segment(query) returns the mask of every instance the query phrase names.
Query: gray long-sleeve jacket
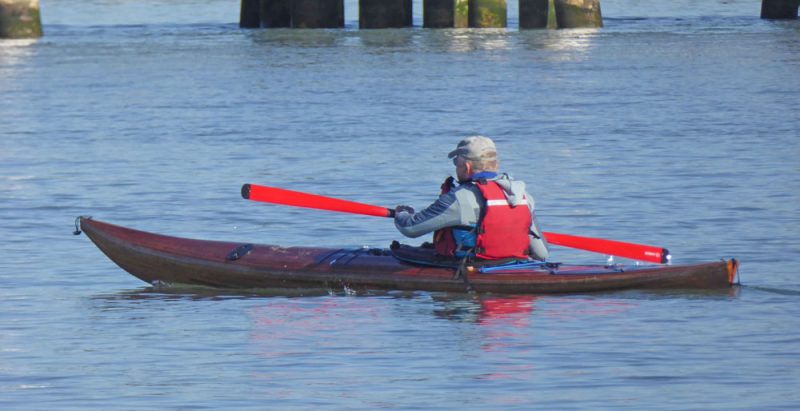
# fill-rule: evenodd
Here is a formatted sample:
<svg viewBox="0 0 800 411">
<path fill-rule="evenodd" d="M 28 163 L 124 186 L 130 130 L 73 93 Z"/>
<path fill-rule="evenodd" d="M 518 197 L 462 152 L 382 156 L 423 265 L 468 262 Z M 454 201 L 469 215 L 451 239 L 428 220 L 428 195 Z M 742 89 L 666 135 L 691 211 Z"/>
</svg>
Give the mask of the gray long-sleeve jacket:
<svg viewBox="0 0 800 411">
<path fill-rule="evenodd" d="M 425 209 L 415 213 L 403 212 L 397 213 L 395 217 L 395 225 L 402 234 L 408 237 L 415 238 L 442 228 L 457 226 L 468 226 L 475 227 L 479 219 L 484 201 L 479 189 L 474 184 L 468 183 L 459 186 L 442 195 L 433 203 Z M 547 244 L 537 223 L 534 211 L 534 198 L 526 192 L 524 182 L 513 180 L 506 174 L 502 174 L 493 179 L 502 188 L 507 200 L 512 206 L 520 205 L 526 200 L 532 216 L 530 230 L 535 235 L 529 235 L 530 241 L 529 251 L 532 258 L 539 260 L 545 260 L 549 255 Z"/>
</svg>

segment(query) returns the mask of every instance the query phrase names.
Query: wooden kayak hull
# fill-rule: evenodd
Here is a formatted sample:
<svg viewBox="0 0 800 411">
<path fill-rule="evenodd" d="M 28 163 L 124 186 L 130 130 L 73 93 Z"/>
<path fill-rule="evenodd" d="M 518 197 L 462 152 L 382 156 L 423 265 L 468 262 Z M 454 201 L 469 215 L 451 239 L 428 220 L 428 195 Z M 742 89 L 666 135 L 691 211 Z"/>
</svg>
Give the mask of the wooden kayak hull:
<svg viewBox="0 0 800 411">
<path fill-rule="evenodd" d="M 80 216 L 80 228 L 110 259 L 126 271 L 149 284 L 178 284 L 240 289 L 299 288 L 334 288 L 445 291 L 464 292 L 464 281 L 455 278 L 452 268 L 421 266 L 399 261 L 384 249 L 343 249 L 278 246 L 188 239 L 145 232 L 103 222 Z M 574 293 L 630 289 L 717 289 L 729 287 L 735 281 L 738 263 L 735 259 L 685 265 L 607 266 L 575 266 L 543 267 L 487 273 L 472 270 L 468 277 L 474 291 L 513 294 Z"/>
</svg>

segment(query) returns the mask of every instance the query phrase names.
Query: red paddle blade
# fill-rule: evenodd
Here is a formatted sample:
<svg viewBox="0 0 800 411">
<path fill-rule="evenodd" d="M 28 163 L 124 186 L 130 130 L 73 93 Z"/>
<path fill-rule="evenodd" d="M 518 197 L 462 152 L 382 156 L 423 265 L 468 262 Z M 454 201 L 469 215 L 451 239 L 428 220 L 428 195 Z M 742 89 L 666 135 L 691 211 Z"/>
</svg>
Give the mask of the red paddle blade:
<svg viewBox="0 0 800 411">
<path fill-rule="evenodd" d="M 666 248 L 602 239 L 576 236 L 572 235 L 546 232 L 544 234 L 549 243 L 574 248 L 631 259 L 662 264 L 668 263 L 670 256 L 669 252 Z"/>
<path fill-rule="evenodd" d="M 361 203 L 318 195 L 271 187 L 263 186 L 252 184 L 243 184 L 241 193 L 243 198 L 256 201 L 299 207 L 358 214 L 381 217 L 393 217 L 394 210 L 382 207 Z"/>
</svg>

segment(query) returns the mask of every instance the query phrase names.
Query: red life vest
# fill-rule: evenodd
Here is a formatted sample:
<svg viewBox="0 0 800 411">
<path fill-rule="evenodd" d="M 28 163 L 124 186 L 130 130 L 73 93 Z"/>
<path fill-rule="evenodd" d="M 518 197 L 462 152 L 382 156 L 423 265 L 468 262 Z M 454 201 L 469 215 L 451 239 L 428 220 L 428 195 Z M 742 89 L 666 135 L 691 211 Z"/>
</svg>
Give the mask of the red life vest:
<svg viewBox="0 0 800 411">
<path fill-rule="evenodd" d="M 528 234 L 531 223 L 531 214 L 527 204 L 514 207 L 510 206 L 501 188 L 496 182 L 482 180 L 475 183 L 483 195 L 485 201 L 481 217 L 478 223 L 476 245 L 473 254 L 480 259 L 490 260 L 510 258 L 527 258 L 529 253 L 529 239 Z M 457 245 L 452 232 L 453 227 L 447 227 L 434 232 L 434 244 L 437 254 L 445 256 L 455 256 Z M 446 183 L 442 187 L 442 194 L 448 192 L 452 186 Z"/>
<path fill-rule="evenodd" d="M 486 202 L 482 211 L 483 215 L 478 228 L 475 253 L 476 257 L 489 260 L 507 258 L 527 258 L 529 253 L 529 233 L 531 222 L 531 213 L 527 203 L 513 207 L 509 204 L 501 187 L 496 182 L 483 180 L 478 182 L 477 186 L 480 190 Z"/>
</svg>

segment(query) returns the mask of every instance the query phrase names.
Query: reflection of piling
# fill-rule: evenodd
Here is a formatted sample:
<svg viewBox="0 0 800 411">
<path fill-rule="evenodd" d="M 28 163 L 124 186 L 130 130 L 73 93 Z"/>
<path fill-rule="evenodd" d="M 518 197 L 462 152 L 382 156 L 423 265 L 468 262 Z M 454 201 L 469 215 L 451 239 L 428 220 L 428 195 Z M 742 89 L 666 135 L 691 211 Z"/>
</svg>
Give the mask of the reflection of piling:
<svg viewBox="0 0 800 411">
<path fill-rule="evenodd" d="M 800 8 L 800 0 L 762 0 L 761 17 L 763 19 L 798 19 L 798 11 Z"/>
<path fill-rule="evenodd" d="M 594 28 L 603 26 L 599 0 L 554 0 L 557 23 L 559 28 Z"/>
<path fill-rule="evenodd" d="M 261 27 L 270 28 L 281 27 L 304 28 L 338 28 L 344 26 L 344 0 L 241 0 L 240 27 L 245 28 L 256 28 Z"/>
<path fill-rule="evenodd" d="M 412 4 L 411 0 L 359 0 L 359 24 L 360 28 L 394 28 L 407 27 L 412 25 Z"/>
<path fill-rule="evenodd" d="M 0 38 L 34 38 L 43 36 L 40 13 L 39 0 L 0 0 Z"/>
</svg>

